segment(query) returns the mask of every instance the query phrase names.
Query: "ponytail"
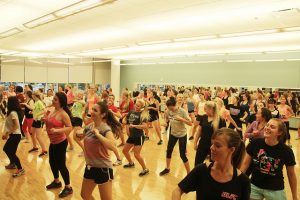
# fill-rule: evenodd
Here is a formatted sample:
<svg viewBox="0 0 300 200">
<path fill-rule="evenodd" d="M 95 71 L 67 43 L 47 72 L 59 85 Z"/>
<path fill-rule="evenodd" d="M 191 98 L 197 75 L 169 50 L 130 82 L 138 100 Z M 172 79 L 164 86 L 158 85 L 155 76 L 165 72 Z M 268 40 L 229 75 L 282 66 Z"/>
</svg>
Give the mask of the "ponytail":
<svg viewBox="0 0 300 200">
<path fill-rule="evenodd" d="M 235 151 L 233 155 L 232 162 L 233 166 L 237 168 L 239 168 L 242 163 L 245 153 L 245 145 L 243 141 L 241 141 L 240 144 Z"/>
<path fill-rule="evenodd" d="M 118 121 L 110 110 L 108 110 L 106 117 L 106 122 L 111 128 L 114 135 L 117 140 L 122 133 L 122 127 L 121 123 L 118 122 L 120 121 Z"/>
</svg>

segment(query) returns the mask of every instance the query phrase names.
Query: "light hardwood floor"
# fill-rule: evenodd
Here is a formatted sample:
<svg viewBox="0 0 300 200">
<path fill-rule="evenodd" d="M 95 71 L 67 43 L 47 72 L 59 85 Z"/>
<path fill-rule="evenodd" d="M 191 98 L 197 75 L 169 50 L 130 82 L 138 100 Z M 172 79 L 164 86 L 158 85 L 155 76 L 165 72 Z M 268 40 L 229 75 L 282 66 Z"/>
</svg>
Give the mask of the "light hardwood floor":
<svg viewBox="0 0 300 200">
<path fill-rule="evenodd" d="M 186 175 L 185 169 L 179 156 L 178 143 L 174 149 L 171 166 L 171 171 L 169 175 L 162 177 L 159 176 L 159 172 L 165 168 L 165 155 L 167 143 L 167 136 L 163 134 L 164 144 L 160 146 L 157 145 L 157 139 L 153 129 L 150 129 L 150 140 L 145 142 L 142 154 L 146 160 L 147 166 L 150 170 L 150 175 L 141 178 L 137 174 L 142 170 L 137 161 L 135 169 L 124 169 L 120 166 L 114 168 L 113 195 L 114 199 L 121 200 L 164 200 L 171 199 L 171 195 L 172 191 L 180 180 Z M 13 171 L 7 170 L 3 167 L 8 163 L 8 159 L 6 155 L 2 150 L 5 141 L 1 140 L 0 143 L 1 148 L 0 155 L 0 200 L 47 200 L 58 199 L 58 194 L 60 190 L 46 191 L 45 186 L 51 182 L 53 178 L 48 161 L 48 156 L 39 159 L 38 153 L 27 154 L 28 150 L 32 147 L 30 143 L 25 143 L 21 141 L 17 153 L 26 172 L 23 176 L 16 178 L 11 177 Z M 70 174 L 71 182 L 74 192 L 72 196 L 65 198 L 74 200 L 81 199 L 80 194 L 81 186 L 85 164 L 84 157 L 77 157 L 80 152 L 79 148 L 75 143 L 75 150 L 67 153 L 67 164 Z M 300 141 L 295 140 L 296 135 L 296 131 L 291 131 L 293 148 L 297 163 L 296 170 L 298 181 L 300 183 L 300 172 L 299 168 L 300 156 Z M 193 166 L 195 153 L 192 143 L 189 140 L 187 152 L 191 167 Z M 288 199 L 291 199 L 291 195 L 286 174 L 285 175 L 285 186 Z M 182 199 L 189 200 L 195 199 L 195 193 L 184 195 Z M 100 199 L 97 187 L 92 195 L 97 199 Z M 45 131 L 43 135 L 49 145 L 49 140 Z M 123 158 L 123 163 L 127 163 L 121 152 L 121 148 L 118 149 Z M 300 194 L 300 188 L 298 183 L 298 194 Z M 111 159 L 115 160 L 114 154 Z M 0 123 L 2 127 L 3 121 Z"/>
</svg>

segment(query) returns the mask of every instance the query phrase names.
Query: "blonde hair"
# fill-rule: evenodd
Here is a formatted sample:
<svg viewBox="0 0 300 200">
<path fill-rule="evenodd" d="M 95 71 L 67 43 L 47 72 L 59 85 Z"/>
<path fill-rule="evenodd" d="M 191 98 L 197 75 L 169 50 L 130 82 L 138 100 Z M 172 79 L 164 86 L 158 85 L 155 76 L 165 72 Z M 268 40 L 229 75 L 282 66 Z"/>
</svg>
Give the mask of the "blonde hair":
<svg viewBox="0 0 300 200">
<path fill-rule="evenodd" d="M 218 107 L 216 103 L 212 101 L 207 101 L 205 104 L 205 106 L 213 110 L 213 121 L 212 123 L 214 131 L 217 131 L 215 130 L 219 129 L 220 116 L 219 115 L 218 111 Z"/>
<path fill-rule="evenodd" d="M 150 115 L 147 107 L 145 107 L 145 101 L 142 99 L 137 99 L 136 101 L 136 105 L 137 103 L 141 104 L 141 107 L 144 108 L 141 113 L 141 121 L 148 121 L 150 119 Z"/>
<path fill-rule="evenodd" d="M 125 91 L 121 94 L 127 98 L 126 103 L 124 105 L 123 109 L 126 110 L 127 110 L 127 109 L 129 106 L 130 101 L 129 94 L 127 91 Z"/>
<path fill-rule="evenodd" d="M 40 101 L 41 99 L 41 94 L 38 90 L 36 91 L 32 94 L 32 95 L 36 96 Z"/>
</svg>

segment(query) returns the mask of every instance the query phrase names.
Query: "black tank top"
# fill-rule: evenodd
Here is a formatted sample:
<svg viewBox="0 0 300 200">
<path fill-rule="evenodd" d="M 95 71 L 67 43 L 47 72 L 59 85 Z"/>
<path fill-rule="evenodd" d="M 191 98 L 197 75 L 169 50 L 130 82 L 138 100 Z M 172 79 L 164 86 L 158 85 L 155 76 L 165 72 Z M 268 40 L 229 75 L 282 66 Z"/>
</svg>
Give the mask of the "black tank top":
<svg viewBox="0 0 300 200">
<path fill-rule="evenodd" d="M 151 109 L 149 109 L 149 112 L 150 116 L 154 116 L 158 115 L 158 111 Z M 149 104 L 149 107 L 153 107 L 156 108 L 156 106 L 155 102 L 151 104 Z"/>
<path fill-rule="evenodd" d="M 24 113 L 26 118 L 33 118 L 33 114 L 29 112 L 33 111 L 31 110 L 25 106 L 25 108 Z M 34 100 L 30 99 L 27 103 L 26 101 L 26 104 L 29 104 L 31 100 L 32 101 Z"/>
</svg>

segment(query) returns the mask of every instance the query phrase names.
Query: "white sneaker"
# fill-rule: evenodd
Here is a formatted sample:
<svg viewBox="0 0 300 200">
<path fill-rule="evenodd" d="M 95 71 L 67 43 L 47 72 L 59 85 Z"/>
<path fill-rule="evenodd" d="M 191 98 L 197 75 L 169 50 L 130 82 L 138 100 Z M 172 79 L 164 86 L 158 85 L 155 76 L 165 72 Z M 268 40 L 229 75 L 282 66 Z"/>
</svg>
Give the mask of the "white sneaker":
<svg viewBox="0 0 300 200">
<path fill-rule="evenodd" d="M 117 166 L 122 165 L 122 160 L 118 160 L 118 158 L 115 162 L 114 164 L 113 162 L 113 166 Z"/>
</svg>

